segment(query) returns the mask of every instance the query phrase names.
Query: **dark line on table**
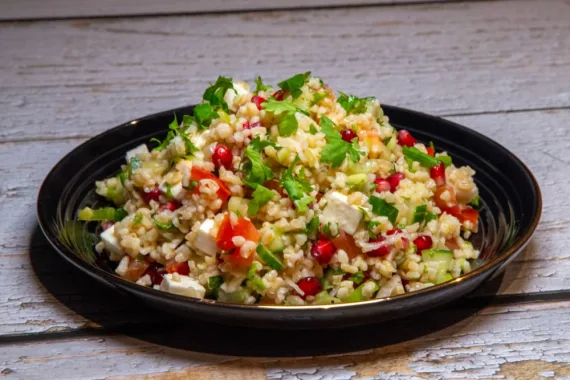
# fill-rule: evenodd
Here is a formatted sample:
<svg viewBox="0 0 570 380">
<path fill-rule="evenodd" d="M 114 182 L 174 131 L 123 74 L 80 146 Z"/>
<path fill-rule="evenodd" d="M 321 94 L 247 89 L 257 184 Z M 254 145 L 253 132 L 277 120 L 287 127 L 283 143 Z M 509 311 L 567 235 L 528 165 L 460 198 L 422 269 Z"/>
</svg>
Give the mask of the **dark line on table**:
<svg viewBox="0 0 570 380">
<path fill-rule="evenodd" d="M 96 135 L 72 135 L 70 136 L 63 136 L 59 137 L 55 136 L 51 137 L 42 136 L 34 137 L 32 136 L 28 138 L 12 139 L 0 140 L 0 144 L 17 143 L 43 142 L 56 141 L 78 140 L 82 140 L 90 138 Z"/>
<path fill-rule="evenodd" d="M 192 16 L 226 15 L 250 13 L 299 11 L 310 11 L 344 9 L 353 9 L 379 7 L 395 7 L 418 6 L 434 5 L 450 3 L 458 4 L 461 3 L 478 3 L 485 2 L 518 1 L 516 0 L 435 0 L 431 1 L 413 0 L 399 3 L 392 2 L 388 3 L 383 2 L 379 3 L 368 3 L 321 5 L 301 5 L 294 7 L 261 8 L 241 9 L 212 10 L 200 11 L 188 11 L 156 13 L 139 13 L 135 14 L 129 13 L 125 13 L 113 15 L 100 15 L 70 16 L 38 17 L 7 19 L 0 20 L 0 23 L 11 23 L 41 21 L 55 21 L 78 20 L 88 19 L 93 20 L 127 18 L 173 17 Z"/>
<path fill-rule="evenodd" d="M 127 335 L 151 331 L 156 322 L 151 320 L 143 322 L 128 323 L 106 328 L 102 327 L 81 327 L 77 329 L 53 332 L 44 332 L 17 334 L 11 334 L 0 336 L 0 346 L 4 345 L 19 344 L 29 344 L 50 341 L 98 338 L 110 336 Z M 534 293 L 501 295 L 493 296 L 476 296 L 470 297 L 457 301 L 447 308 L 453 308 L 472 307 L 474 303 L 483 304 L 487 307 L 492 306 L 499 306 L 516 305 L 534 303 L 545 303 L 570 301 L 570 290 L 561 290 L 559 291 L 553 291 Z M 442 307 L 441 312 L 445 311 L 445 307 Z"/>
</svg>

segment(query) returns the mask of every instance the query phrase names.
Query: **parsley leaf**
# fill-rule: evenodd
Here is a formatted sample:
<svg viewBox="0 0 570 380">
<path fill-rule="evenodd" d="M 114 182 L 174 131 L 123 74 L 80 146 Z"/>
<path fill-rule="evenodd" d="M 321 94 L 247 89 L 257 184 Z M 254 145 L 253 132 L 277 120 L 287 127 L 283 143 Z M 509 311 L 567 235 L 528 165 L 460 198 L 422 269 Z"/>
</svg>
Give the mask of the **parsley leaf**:
<svg viewBox="0 0 570 380">
<path fill-rule="evenodd" d="M 313 101 L 311 102 L 311 106 L 315 105 L 323 99 L 329 96 L 327 92 L 317 92 L 313 94 Z"/>
<path fill-rule="evenodd" d="M 272 90 L 272 87 L 264 84 L 261 77 L 259 75 L 254 81 L 256 85 L 256 88 L 254 92 L 252 93 L 257 94 L 261 91 L 267 91 Z"/>
<path fill-rule="evenodd" d="M 295 112 L 299 111 L 298 107 L 290 102 L 286 101 L 279 101 L 271 98 L 266 101 L 262 103 L 262 108 L 269 112 L 271 112 L 276 115 L 283 113 Z"/>
<path fill-rule="evenodd" d="M 317 133 L 318 133 L 318 131 L 315 125 L 313 124 L 311 124 L 309 128 L 309 133 L 313 135 Z"/>
<path fill-rule="evenodd" d="M 289 92 L 295 100 L 297 98 L 302 94 L 301 88 L 309 77 L 311 73 L 309 72 L 298 74 L 277 84 L 278 86 L 285 91 Z"/>
<path fill-rule="evenodd" d="M 189 115 L 183 115 L 183 124 L 185 127 L 189 127 L 195 120 L 194 117 L 193 117 Z"/>
<path fill-rule="evenodd" d="M 203 130 L 208 128 L 213 120 L 219 118 L 218 113 L 214 111 L 214 110 L 210 104 L 203 103 L 195 106 L 194 111 L 194 117 L 198 125 L 198 128 Z"/>
<path fill-rule="evenodd" d="M 401 149 L 403 150 L 404 157 L 408 160 L 418 161 L 422 166 L 430 168 L 435 166 L 439 164 L 440 160 L 436 158 L 432 157 L 427 154 L 422 152 L 414 147 L 409 147 L 405 146 Z"/>
<path fill-rule="evenodd" d="M 383 199 L 373 196 L 369 198 L 370 205 L 371 204 L 373 209 L 373 213 L 380 216 L 385 216 L 389 219 L 392 224 L 394 224 L 397 218 L 399 212 L 398 209 L 387 202 Z"/>
<path fill-rule="evenodd" d="M 293 176 L 293 169 L 299 160 L 298 154 L 289 167 L 282 175 L 280 183 L 287 192 L 289 198 L 293 201 L 299 212 L 304 212 L 308 210 L 308 204 L 312 202 L 315 198 L 306 194 L 313 191 L 312 186 L 307 182 Z"/>
<path fill-rule="evenodd" d="M 369 101 L 374 99 L 373 97 L 359 98 L 355 96 L 346 94 L 339 91 L 340 95 L 337 101 L 346 111 L 347 113 L 360 114 L 367 112 L 367 105 Z"/>
<path fill-rule="evenodd" d="M 298 127 L 298 122 L 296 118 L 295 113 L 289 113 L 283 117 L 279 123 L 278 130 L 279 128 L 279 134 L 284 137 L 287 137 L 292 135 L 297 131 Z"/>
<path fill-rule="evenodd" d="M 249 216 L 255 216 L 258 212 L 261 207 L 270 201 L 274 199 L 275 193 L 271 190 L 261 185 L 258 185 L 252 195 L 253 198 L 249 201 L 248 209 L 247 212 Z"/>
<path fill-rule="evenodd" d="M 358 285 L 364 280 L 364 273 L 363 271 L 359 271 L 356 273 L 352 274 L 349 278 L 349 280 L 354 282 L 357 286 Z"/>
<path fill-rule="evenodd" d="M 248 145 L 245 151 L 245 155 L 250 160 L 243 165 L 243 169 L 245 173 L 245 181 L 248 186 L 255 188 L 259 185 L 263 184 L 266 180 L 273 178 L 273 170 L 264 163 L 261 157 L 261 153 L 264 148 L 268 146 L 277 147 L 272 141 L 261 140 L 259 136 L 256 136 Z"/>
<path fill-rule="evenodd" d="M 366 154 L 359 150 L 359 146 L 357 140 L 354 140 L 352 144 L 343 140 L 340 133 L 334 128 L 335 124 L 327 117 L 323 115 L 321 122 L 321 129 L 326 137 L 327 143 L 321 152 L 320 157 L 321 161 L 327 163 L 331 163 L 333 168 L 339 167 L 346 157 L 347 152 L 351 160 L 356 163 L 360 160 L 360 156 Z"/>
<path fill-rule="evenodd" d="M 315 216 L 307 223 L 306 228 L 306 233 L 310 239 L 316 238 L 319 226 L 320 225 L 318 216 Z"/>
<path fill-rule="evenodd" d="M 209 102 L 211 106 L 216 107 L 221 107 L 225 112 L 229 112 L 228 106 L 224 99 L 224 96 L 228 89 L 235 91 L 232 80 L 232 78 L 228 78 L 221 76 L 219 76 L 215 83 L 206 89 L 203 95 L 203 99 Z"/>
</svg>

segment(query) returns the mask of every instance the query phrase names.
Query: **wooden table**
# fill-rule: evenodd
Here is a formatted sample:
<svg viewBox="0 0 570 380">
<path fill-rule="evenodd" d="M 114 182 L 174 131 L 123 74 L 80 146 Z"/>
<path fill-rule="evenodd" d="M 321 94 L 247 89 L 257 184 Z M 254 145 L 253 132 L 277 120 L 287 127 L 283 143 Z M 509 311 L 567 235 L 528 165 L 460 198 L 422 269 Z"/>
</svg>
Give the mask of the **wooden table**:
<svg viewBox="0 0 570 380">
<path fill-rule="evenodd" d="M 94 2 L 65 0 L 16 2 L 7 0 L 0 9 L 0 83 L 0 374 L 13 379 L 274 379 L 291 380 L 491 378 L 542 379 L 570 379 L 570 169 L 570 0 L 421 2 L 389 1 L 260 1 L 122 1 L 119 7 L 108 1 Z M 38 227 L 35 214 L 36 191 L 45 175 L 62 156 L 89 137 L 132 118 L 198 101 L 203 88 L 219 74 L 250 80 L 259 74 L 271 82 L 310 69 L 334 88 L 361 95 L 376 95 L 383 103 L 404 106 L 449 118 L 486 134 L 516 153 L 534 172 L 542 188 L 544 200 L 543 218 L 531 243 L 502 276 L 465 301 L 390 325 L 378 325 L 332 333 L 263 333 L 172 319 L 129 298 L 122 298 L 79 274 L 49 248 Z"/>
</svg>

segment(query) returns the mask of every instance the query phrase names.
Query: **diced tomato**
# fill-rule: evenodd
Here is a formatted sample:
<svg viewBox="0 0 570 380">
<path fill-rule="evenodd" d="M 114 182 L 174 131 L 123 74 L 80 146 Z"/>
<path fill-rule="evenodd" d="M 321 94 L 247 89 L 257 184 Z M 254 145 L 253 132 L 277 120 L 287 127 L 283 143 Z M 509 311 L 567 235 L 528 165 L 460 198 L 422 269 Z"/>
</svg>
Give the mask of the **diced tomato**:
<svg viewBox="0 0 570 380">
<path fill-rule="evenodd" d="M 442 211 L 455 216 L 460 213 L 460 209 L 457 203 L 455 192 L 455 189 L 451 186 L 447 185 L 443 186 L 437 188 L 434 194 L 434 199 L 436 204 Z M 445 200 L 441 198 L 442 194 L 447 191 L 449 192 L 449 200 Z"/>
<path fill-rule="evenodd" d="M 465 208 L 461 210 L 458 216 L 458 218 L 462 223 L 469 222 L 476 226 L 478 222 L 479 214 L 479 212 L 473 208 L 469 206 L 466 206 Z"/>
<path fill-rule="evenodd" d="M 248 257 L 242 256 L 240 249 L 236 248 L 228 254 L 222 255 L 222 259 L 226 262 L 235 267 L 244 268 L 249 267 L 252 263 L 255 255 L 253 251 Z"/>
<path fill-rule="evenodd" d="M 256 95 L 251 98 L 251 102 L 253 102 L 260 111 L 262 108 L 262 102 L 263 104 L 266 100 L 266 99 L 260 96 Z"/>
<path fill-rule="evenodd" d="M 287 96 L 287 92 L 283 90 L 277 90 L 273 95 L 273 96 L 276 100 L 281 101 Z"/>
<path fill-rule="evenodd" d="M 232 227 L 229 214 L 226 214 L 220 225 L 216 239 L 216 243 L 219 248 L 225 251 L 228 251 L 236 248 L 231 239 L 236 236 L 241 236 L 250 241 L 258 242 L 260 237 L 259 233 L 251 221 L 241 217 L 238 220 L 235 226 Z"/>
<path fill-rule="evenodd" d="M 427 147 L 426 150 L 428 155 L 432 157 L 434 157 L 435 153 L 435 149 L 432 147 Z"/>
<path fill-rule="evenodd" d="M 332 240 L 333 244 L 337 249 L 341 249 L 345 251 L 350 259 L 351 259 L 362 253 L 361 249 L 357 246 L 353 237 L 342 230 L 341 229 L 339 235 Z"/>
<path fill-rule="evenodd" d="M 444 186 L 446 182 L 445 171 L 445 167 L 443 163 L 444 162 L 442 162 L 437 165 L 431 168 L 430 171 L 430 176 L 435 182 L 438 187 Z"/>
<path fill-rule="evenodd" d="M 449 239 L 446 239 L 445 241 L 445 245 L 448 249 L 452 250 L 459 249 L 460 247 L 458 243 L 457 238 L 453 238 Z"/>
<path fill-rule="evenodd" d="M 205 179 L 209 179 L 214 181 L 218 184 L 219 188 L 217 192 L 217 196 L 225 203 L 230 196 L 231 192 L 227 186 L 216 176 L 212 173 L 200 168 L 192 167 L 191 172 L 191 179 L 197 181 Z M 194 190 L 195 193 L 198 193 L 199 185 Z"/>
<path fill-rule="evenodd" d="M 169 273 L 177 273 L 181 275 L 188 275 L 190 272 L 189 265 L 188 267 L 188 262 L 186 261 L 179 263 L 173 260 L 173 262 L 168 264 L 167 263 L 166 271 Z"/>
</svg>

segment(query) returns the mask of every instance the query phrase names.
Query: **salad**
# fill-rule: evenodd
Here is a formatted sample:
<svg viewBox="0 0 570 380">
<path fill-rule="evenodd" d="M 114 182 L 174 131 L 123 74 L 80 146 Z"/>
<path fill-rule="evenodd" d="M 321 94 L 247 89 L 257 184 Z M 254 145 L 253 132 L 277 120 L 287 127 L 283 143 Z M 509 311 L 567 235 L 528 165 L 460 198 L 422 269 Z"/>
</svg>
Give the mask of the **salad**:
<svg viewBox="0 0 570 380">
<path fill-rule="evenodd" d="M 163 140 L 154 139 L 127 152 L 119 173 L 95 183 L 96 192 L 108 204 L 103 207 L 86 207 L 78 211 L 77 220 L 98 224 L 97 253 L 112 263 L 116 275 L 140 285 L 183 296 L 243 304 L 322 305 L 394 296 L 443 283 L 469 272 L 479 253 L 467 239 L 478 230 L 479 198 L 472 168 L 455 166 L 451 157 L 432 143 L 417 141 L 409 131 L 393 129 L 377 98 L 336 93 L 319 78 L 308 72 L 292 76 L 271 87 L 257 77 L 254 85 L 221 76 L 203 92 L 203 101 L 194 107 L 192 114 L 174 117 Z"/>
</svg>

